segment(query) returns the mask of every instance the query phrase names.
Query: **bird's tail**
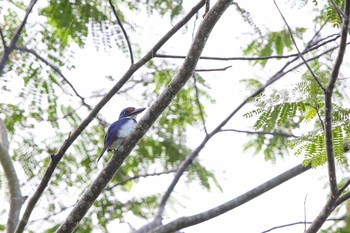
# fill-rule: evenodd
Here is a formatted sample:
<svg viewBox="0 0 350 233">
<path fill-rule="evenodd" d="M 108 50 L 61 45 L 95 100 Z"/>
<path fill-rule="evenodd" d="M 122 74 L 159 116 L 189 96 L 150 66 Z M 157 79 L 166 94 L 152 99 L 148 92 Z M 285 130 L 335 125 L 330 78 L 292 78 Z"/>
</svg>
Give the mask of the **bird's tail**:
<svg viewBox="0 0 350 233">
<path fill-rule="evenodd" d="M 97 160 L 97 162 L 98 162 L 105 152 L 107 148 L 105 145 L 99 156 Z"/>
</svg>

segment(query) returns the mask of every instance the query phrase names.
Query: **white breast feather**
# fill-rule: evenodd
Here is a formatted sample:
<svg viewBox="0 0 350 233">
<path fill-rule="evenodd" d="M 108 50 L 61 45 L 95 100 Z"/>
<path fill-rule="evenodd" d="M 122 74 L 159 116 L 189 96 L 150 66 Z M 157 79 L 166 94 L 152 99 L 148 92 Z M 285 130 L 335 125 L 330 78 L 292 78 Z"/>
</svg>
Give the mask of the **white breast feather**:
<svg viewBox="0 0 350 233">
<path fill-rule="evenodd" d="M 124 138 L 128 135 L 129 135 L 131 131 L 135 128 L 136 124 L 136 122 L 132 119 L 127 119 L 129 120 L 125 122 L 120 128 L 118 132 L 118 137 L 120 138 Z"/>
<path fill-rule="evenodd" d="M 115 141 L 107 148 L 111 150 L 116 150 L 120 145 L 123 141 L 125 137 L 127 137 L 130 133 L 135 127 L 136 126 L 136 122 L 132 119 L 130 119 L 124 123 L 120 128 L 118 132 L 118 140 Z"/>
</svg>

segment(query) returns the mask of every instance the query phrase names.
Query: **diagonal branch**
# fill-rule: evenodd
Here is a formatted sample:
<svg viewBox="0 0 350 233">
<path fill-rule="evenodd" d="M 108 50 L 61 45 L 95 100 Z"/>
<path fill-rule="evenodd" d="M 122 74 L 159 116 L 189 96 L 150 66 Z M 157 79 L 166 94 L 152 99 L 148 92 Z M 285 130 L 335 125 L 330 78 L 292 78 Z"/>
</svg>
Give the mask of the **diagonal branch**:
<svg viewBox="0 0 350 233">
<path fill-rule="evenodd" d="M 308 69 L 311 74 L 322 90 L 324 91 L 325 89 L 320 81 L 309 65 L 300 51 L 298 47 L 294 37 L 291 29 L 288 23 L 278 6 L 275 0 L 274 1 L 274 3 L 278 11 L 287 27 L 291 38 L 296 49 L 298 53 L 298 54 L 301 58 L 305 64 L 305 65 Z"/>
<path fill-rule="evenodd" d="M 208 13 L 202 22 L 199 28 L 195 38 L 189 50 L 187 57 L 178 72 L 166 88 L 144 115 L 135 128 L 118 149 L 110 160 L 91 185 L 81 197 L 77 204 L 65 221 L 56 232 L 59 233 L 68 232 L 72 232 L 80 221 L 85 215 L 96 199 L 103 190 L 115 173 L 120 167 L 126 158 L 138 142 L 152 125 L 190 78 L 192 75 L 209 36 L 213 28 L 219 20 L 221 16 L 230 5 L 232 0 L 219 0 Z"/>
<path fill-rule="evenodd" d="M 124 28 L 122 23 L 114 6 L 112 2 L 112 0 L 109 0 L 109 3 L 112 9 L 114 15 L 117 20 L 119 26 L 120 26 L 125 38 L 127 42 L 128 48 L 130 53 L 131 65 L 135 64 L 134 63 L 134 60 L 133 53 L 130 41 L 125 29 Z"/>
<path fill-rule="evenodd" d="M 198 107 L 201 119 L 202 119 L 203 127 L 205 134 L 208 134 L 207 127 L 206 128 L 206 123 L 204 115 L 201 104 L 199 98 L 199 90 L 197 86 L 197 81 L 194 73 L 192 76 L 194 82 L 194 86 L 196 98 L 196 102 Z"/>
<path fill-rule="evenodd" d="M 2 43 L 3 44 L 4 50 L 7 50 L 7 45 L 3 32 L 1 26 L 0 29 L 0 35 Z"/>
<path fill-rule="evenodd" d="M 343 18 L 346 18 L 346 16 L 342 11 L 337 5 L 334 1 L 335 0 L 330 0 L 331 3 L 333 7 L 338 15 L 341 21 Z"/>
<path fill-rule="evenodd" d="M 73 85 L 65 76 L 58 67 L 53 64 L 46 59 L 44 58 L 35 51 L 35 50 L 20 46 L 15 46 L 14 49 L 32 54 L 33 55 L 39 60 L 41 61 L 48 66 L 58 74 L 64 81 L 64 82 L 68 84 L 68 85 L 74 93 L 80 100 L 83 106 L 84 106 L 91 111 L 93 108 L 86 102 L 84 97 L 80 95 L 76 89 Z M 102 125 L 108 125 L 106 121 L 100 118 L 98 118 L 98 119 Z"/>
<path fill-rule="evenodd" d="M 153 54 L 159 50 L 173 35 L 189 21 L 204 4 L 204 0 L 201 0 L 198 4 L 194 6 L 190 12 L 178 23 L 165 34 L 150 50 L 147 54 L 136 63 L 130 66 L 123 76 L 115 85 L 101 100 L 94 108 L 90 113 L 81 123 L 71 134 L 65 141 L 59 150 L 56 154 L 51 156 L 52 157 L 51 161 L 44 174 L 43 178 L 33 194 L 33 195 L 29 200 L 27 206 L 19 223 L 16 229 L 16 233 L 21 233 L 24 229 L 35 206 L 44 191 L 50 180 L 55 169 L 62 158 L 68 149 L 72 144 L 78 137 L 87 126 L 91 123 L 98 113 L 104 106 L 120 89 L 132 76 L 136 71 L 153 58 Z"/>
<path fill-rule="evenodd" d="M 300 164 L 277 176 L 243 194 L 227 202 L 208 210 L 198 214 L 186 217 L 182 217 L 170 222 L 151 231 L 148 233 L 163 233 L 172 232 L 191 226 L 195 225 L 213 218 L 225 213 L 235 208 L 244 204 L 268 191 L 297 176 L 307 171 L 311 168 L 311 165 L 304 166 Z"/>
<path fill-rule="evenodd" d="M 6 63 L 9 58 L 9 57 L 17 43 L 17 42 L 21 35 L 22 31 L 24 27 L 27 22 L 28 17 L 37 1 L 38 0 L 31 0 L 31 1 L 28 7 L 27 6 L 26 12 L 24 18 L 19 26 L 15 32 L 13 37 L 10 42 L 10 43 L 6 48 L 5 46 L 4 52 L 0 60 L 0 74 L 1 76 L 4 71 L 4 68 Z"/>
</svg>

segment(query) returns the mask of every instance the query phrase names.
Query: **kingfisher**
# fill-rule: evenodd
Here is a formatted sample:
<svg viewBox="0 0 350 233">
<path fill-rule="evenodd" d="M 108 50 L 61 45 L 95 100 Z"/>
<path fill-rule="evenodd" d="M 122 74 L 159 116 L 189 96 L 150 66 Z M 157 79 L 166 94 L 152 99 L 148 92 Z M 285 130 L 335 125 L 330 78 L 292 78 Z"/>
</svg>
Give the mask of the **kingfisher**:
<svg viewBox="0 0 350 233">
<path fill-rule="evenodd" d="M 145 110 L 147 108 L 140 108 L 128 107 L 124 109 L 123 109 L 119 115 L 119 119 L 110 125 L 104 138 L 104 146 L 97 160 L 97 163 L 106 151 L 111 151 L 115 150 L 120 146 L 123 141 L 130 133 L 135 127 L 137 123 L 136 118 L 136 116 Z"/>
</svg>

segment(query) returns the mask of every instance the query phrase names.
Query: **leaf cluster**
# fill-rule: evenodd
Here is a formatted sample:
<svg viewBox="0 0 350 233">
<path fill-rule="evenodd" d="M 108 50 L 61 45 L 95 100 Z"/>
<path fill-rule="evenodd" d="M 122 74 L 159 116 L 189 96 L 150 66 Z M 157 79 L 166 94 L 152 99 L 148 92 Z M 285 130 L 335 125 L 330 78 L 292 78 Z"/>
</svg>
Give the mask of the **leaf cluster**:
<svg viewBox="0 0 350 233">
<path fill-rule="evenodd" d="M 305 166 L 311 162 L 313 167 L 322 165 L 326 162 L 325 141 L 323 130 L 323 124 L 324 106 L 323 102 L 324 96 L 323 91 L 310 73 L 307 70 L 302 76 L 300 81 L 291 87 L 279 90 L 274 88 L 255 98 L 252 101 L 256 108 L 242 115 L 247 118 L 257 118 L 252 128 L 257 131 L 267 132 L 264 134 L 259 134 L 252 136 L 253 140 L 248 141 L 243 149 L 254 149 L 256 154 L 262 150 L 267 160 L 275 161 L 277 156 L 283 156 L 293 150 L 296 155 L 303 155 Z M 336 104 L 333 104 L 333 142 L 335 157 L 340 161 L 344 161 L 344 145 L 349 139 L 349 109 L 343 108 Z M 330 73 L 319 61 L 312 62 L 312 68 L 323 85 L 326 83 Z M 340 81 L 334 94 L 337 100 L 344 100 L 345 97 L 340 90 L 342 86 L 347 84 Z M 295 136 L 296 132 L 302 136 Z"/>
</svg>

